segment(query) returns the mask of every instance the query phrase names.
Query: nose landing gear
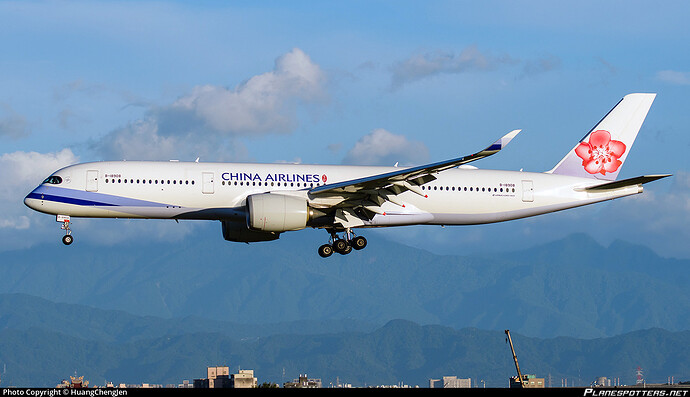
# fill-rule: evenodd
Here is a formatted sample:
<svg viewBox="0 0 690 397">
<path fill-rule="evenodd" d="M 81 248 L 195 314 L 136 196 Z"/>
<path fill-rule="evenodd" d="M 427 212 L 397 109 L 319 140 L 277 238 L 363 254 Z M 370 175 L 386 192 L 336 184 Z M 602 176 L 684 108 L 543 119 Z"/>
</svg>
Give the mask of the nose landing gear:
<svg viewBox="0 0 690 397">
<path fill-rule="evenodd" d="M 321 257 L 326 258 L 330 256 L 335 252 L 344 255 L 349 254 L 353 249 L 360 250 L 366 247 L 367 241 L 365 237 L 361 236 L 354 236 L 351 230 L 347 229 L 342 237 L 339 237 L 335 231 L 332 230 L 328 232 L 332 235 L 330 236 L 329 243 L 319 246 L 318 253 Z"/>
<path fill-rule="evenodd" d="M 71 234 L 70 223 L 70 217 L 65 215 L 57 215 L 56 217 L 56 221 L 62 223 L 61 230 L 65 230 L 65 234 L 62 238 L 62 240 L 63 244 L 68 245 L 72 244 L 73 240 L 73 238 Z"/>
</svg>

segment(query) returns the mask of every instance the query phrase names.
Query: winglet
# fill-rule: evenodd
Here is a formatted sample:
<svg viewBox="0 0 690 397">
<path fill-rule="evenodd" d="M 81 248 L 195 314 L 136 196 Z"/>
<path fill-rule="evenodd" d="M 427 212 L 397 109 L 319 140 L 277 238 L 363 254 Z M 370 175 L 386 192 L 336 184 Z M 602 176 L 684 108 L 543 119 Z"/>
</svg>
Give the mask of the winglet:
<svg viewBox="0 0 690 397">
<path fill-rule="evenodd" d="M 508 143 L 522 130 L 518 129 L 510 132 L 499 139 L 493 143 L 488 147 L 481 152 L 480 153 L 489 151 L 494 152 L 500 151 L 503 148 L 508 145 Z"/>
<path fill-rule="evenodd" d="M 516 129 L 507 134 L 500 139 L 499 140 L 502 146 L 504 147 L 516 136 L 521 132 L 521 129 Z"/>
</svg>

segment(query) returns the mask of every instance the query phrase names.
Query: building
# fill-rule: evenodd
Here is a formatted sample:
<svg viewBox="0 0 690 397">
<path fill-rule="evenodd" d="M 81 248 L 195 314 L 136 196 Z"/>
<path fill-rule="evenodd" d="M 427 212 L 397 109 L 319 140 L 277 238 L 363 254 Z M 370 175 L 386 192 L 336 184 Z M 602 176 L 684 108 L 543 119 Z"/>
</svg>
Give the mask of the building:
<svg viewBox="0 0 690 397">
<path fill-rule="evenodd" d="M 593 383 L 592 382 L 592 386 L 597 387 L 611 387 L 611 380 L 606 377 L 597 377 Z"/>
<path fill-rule="evenodd" d="M 510 383 L 509 387 L 512 388 L 545 388 L 544 378 L 536 378 L 536 375 L 523 375 L 522 377 L 524 385 L 519 381 L 517 376 L 510 377 Z"/>
<path fill-rule="evenodd" d="M 445 376 L 441 379 L 429 379 L 429 388 L 471 388 L 471 378 L 463 379 L 459 379 L 455 376 Z"/>
<path fill-rule="evenodd" d="M 296 379 L 291 382 L 285 382 L 283 385 L 284 388 L 322 388 L 322 383 L 320 379 L 308 379 L 306 374 L 299 376 L 299 379 Z"/>
<path fill-rule="evenodd" d="M 220 382 L 225 384 L 225 379 L 228 379 L 228 385 L 229 383 L 229 367 L 225 366 L 217 366 L 215 367 L 207 367 L 207 378 L 209 382 L 209 388 L 222 388 L 222 385 L 216 386 L 215 384 L 215 380 L 220 377 Z"/>
<path fill-rule="evenodd" d="M 235 374 L 232 374 L 231 379 L 231 387 L 236 388 L 256 388 L 258 385 L 257 379 L 254 375 L 254 370 L 239 370 L 239 373 Z"/>
<path fill-rule="evenodd" d="M 76 375 L 74 376 L 70 376 L 70 381 L 65 380 L 61 380 L 63 381 L 55 387 L 57 388 L 88 388 L 89 382 L 90 381 L 84 381 L 84 376 L 77 377 Z"/>
<path fill-rule="evenodd" d="M 254 377 L 254 370 L 241 370 L 236 374 L 230 374 L 228 366 L 222 366 L 220 367 L 207 367 L 207 378 L 203 379 L 194 379 L 193 384 L 193 388 L 256 388 L 258 385 L 257 378 Z"/>
<path fill-rule="evenodd" d="M 193 388 L 193 383 L 189 383 L 191 382 L 188 380 L 183 380 L 183 382 L 182 384 L 178 384 L 177 388 Z"/>
</svg>

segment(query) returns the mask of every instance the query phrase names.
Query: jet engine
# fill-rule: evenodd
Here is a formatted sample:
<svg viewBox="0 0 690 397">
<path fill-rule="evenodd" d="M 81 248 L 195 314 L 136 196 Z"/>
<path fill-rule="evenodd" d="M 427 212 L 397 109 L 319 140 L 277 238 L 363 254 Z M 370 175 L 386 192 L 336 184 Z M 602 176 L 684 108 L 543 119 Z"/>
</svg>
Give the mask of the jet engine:
<svg viewBox="0 0 690 397">
<path fill-rule="evenodd" d="M 278 194 L 267 193 L 263 194 L 255 194 L 247 197 L 247 225 L 251 230 L 266 232 L 281 232 L 304 229 L 311 217 L 311 211 L 307 204 L 307 200 L 303 198 Z"/>
</svg>

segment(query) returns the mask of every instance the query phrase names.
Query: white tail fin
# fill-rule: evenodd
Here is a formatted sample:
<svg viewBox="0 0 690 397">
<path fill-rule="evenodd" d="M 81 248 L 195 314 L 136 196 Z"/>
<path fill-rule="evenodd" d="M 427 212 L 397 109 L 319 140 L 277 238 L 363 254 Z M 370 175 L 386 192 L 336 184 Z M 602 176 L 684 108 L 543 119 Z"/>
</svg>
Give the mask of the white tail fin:
<svg viewBox="0 0 690 397">
<path fill-rule="evenodd" d="M 552 169 L 548 173 L 592 178 L 611 181 L 615 180 L 630 150 L 656 95 L 636 93 L 627 95 Z"/>
</svg>

